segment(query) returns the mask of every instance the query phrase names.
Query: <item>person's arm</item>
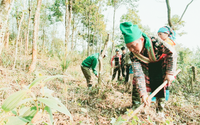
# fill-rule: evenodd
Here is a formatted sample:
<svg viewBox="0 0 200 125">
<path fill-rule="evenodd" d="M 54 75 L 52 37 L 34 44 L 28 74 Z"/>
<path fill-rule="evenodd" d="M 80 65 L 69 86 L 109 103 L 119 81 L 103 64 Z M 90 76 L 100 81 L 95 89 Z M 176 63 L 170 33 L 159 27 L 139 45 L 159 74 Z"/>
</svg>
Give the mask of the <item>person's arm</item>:
<svg viewBox="0 0 200 125">
<path fill-rule="evenodd" d="M 145 106 L 150 104 L 149 100 L 147 100 L 148 98 L 148 94 L 146 89 L 145 74 L 143 72 L 142 67 L 140 63 L 141 62 L 133 62 L 133 68 L 134 80 L 136 83 L 136 87 L 138 91 L 141 98 L 142 98 L 142 102 L 146 105 Z"/>
<path fill-rule="evenodd" d="M 122 59 L 122 55 L 119 55 L 119 63 L 121 66 Z"/>
<path fill-rule="evenodd" d="M 114 59 L 114 55 L 111 60 L 111 68 L 113 66 L 112 62 Z"/>
<path fill-rule="evenodd" d="M 133 62 L 133 68 L 134 76 L 134 80 L 136 83 L 136 88 L 137 88 L 140 95 L 140 97 L 147 93 L 146 88 L 145 76 L 143 72 L 142 67 L 140 63 L 141 62 Z"/>
<path fill-rule="evenodd" d="M 127 53 L 124 58 L 125 63 L 123 64 L 127 65 L 131 62 L 129 53 Z"/>
<path fill-rule="evenodd" d="M 95 57 L 92 63 L 92 68 L 93 72 L 97 77 L 97 72 L 96 68 L 98 61 L 97 57 L 96 59 Z"/>
<path fill-rule="evenodd" d="M 127 59 L 127 53 L 124 58 L 124 65 L 127 65 L 128 64 Z"/>
</svg>

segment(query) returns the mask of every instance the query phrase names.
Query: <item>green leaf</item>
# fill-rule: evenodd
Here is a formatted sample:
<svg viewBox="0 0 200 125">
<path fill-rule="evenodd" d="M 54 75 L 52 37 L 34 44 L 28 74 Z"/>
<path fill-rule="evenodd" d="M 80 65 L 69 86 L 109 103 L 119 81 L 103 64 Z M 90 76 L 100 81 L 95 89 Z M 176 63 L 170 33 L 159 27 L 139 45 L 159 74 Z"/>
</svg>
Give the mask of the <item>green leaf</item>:
<svg viewBox="0 0 200 125">
<path fill-rule="evenodd" d="M 152 121 L 149 115 L 147 117 L 150 122 L 152 122 Z"/>
<path fill-rule="evenodd" d="M 44 125 L 49 125 L 45 122 L 43 122 Z"/>
<path fill-rule="evenodd" d="M 13 110 L 12 113 L 17 116 L 17 112 Z"/>
<path fill-rule="evenodd" d="M 44 110 L 45 110 L 49 113 L 50 117 L 51 124 L 53 124 L 53 117 L 51 109 L 47 106 L 45 106 Z"/>
<path fill-rule="evenodd" d="M 34 86 L 37 86 L 35 85 L 39 84 L 39 82 L 47 77 L 48 76 L 42 76 L 36 79 L 30 84 L 28 88 L 30 89 L 31 88 Z"/>
<path fill-rule="evenodd" d="M 81 110 L 82 112 L 87 113 L 88 112 L 87 109 L 83 108 L 81 108 Z"/>
<path fill-rule="evenodd" d="M 11 88 L 3 87 L 5 88 L 0 88 L 0 92 L 2 89 L 4 91 L 9 89 Z"/>
<path fill-rule="evenodd" d="M 55 78 L 58 78 L 58 77 L 63 77 L 63 75 L 56 75 L 56 76 L 42 76 L 33 81 L 29 86 L 29 87 L 28 87 L 29 89 L 32 88 L 34 86 L 38 85 L 40 83 L 41 80 L 44 80 L 43 82 L 46 82 L 51 80 Z M 46 79 L 45 78 L 46 78 Z M 44 79 L 45 79 L 45 80 Z"/>
<path fill-rule="evenodd" d="M 21 101 L 20 100 L 20 104 L 19 102 L 17 106 L 19 106 L 25 103 L 30 101 L 34 101 L 34 99 L 32 98 L 29 98 L 25 99 Z"/>
<path fill-rule="evenodd" d="M 10 116 L 9 118 L 8 116 L 8 123 L 7 121 L 6 125 L 26 125 L 27 122 L 26 122 L 22 120 L 18 117 L 14 116 Z"/>
<path fill-rule="evenodd" d="M 18 118 L 27 123 L 30 123 L 31 121 L 25 118 L 19 117 Z"/>
<path fill-rule="evenodd" d="M 134 125 L 138 124 L 137 123 L 133 118 L 132 123 Z"/>
<path fill-rule="evenodd" d="M 52 94 L 54 91 L 47 88 L 48 87 L 44 87 L 40 89 L 40 93 L 43 94 L 43 89 L 44 91 L 44 96 L 47 96 L 52 95 Z"/>
<path fill-rule="evenodd" d="M 22 116 L 26 111 L 30 109 L 30 107 L 24 107 L 20 109 L 19 112 L 19 116 Z"/>
<path fill-rule="evenodd" d="M 116 123 L 116 118 L 111 118 L 111 122 L 109 122 L 113 125 Z"/>
<path fill-rule="evenodd" d="M 43 81 L 46 82 L 51 80 L 55 78 L 62 77 L 64 77 L 64 75 L 58 75 L 54 76 L 50 76 Z"/>
<path fill-rule="evenodd" d="M 170 124 L 170 121 L 168 120 L 165 121 L 167 122 L 165 123 Z"/>
<path fill-rule="evenodd" d="M 13 110 L 24 97 L 26 95 L 27 91 L 28 90 L 23 90 L 19 91 L 15 93 L 14 93 L 7 98 L 3 103 L 2 105 L 2 109 L 7 112 Z"/>
<path fill-rule="evenodd" d="M 36 106 L 30 108 L 22 115 L 20 116 L 24 118 L 27 120 L 31 121 L 33 117 L 34 117 L 37 112 L 37 110 Z"/>
<path fill-rule="evenodd" d="M 137 116 L 133 116 L 133 118 L 137 120 L 138 122 L 139 120 L 139 118 Z"/>
<path fill-rule="evenodd" d="M 71 121 L 72 119 L 72 117 L 69 111 L 68 110 L 60 101 L 53 98 L 37 98 L 37 100 L 43 103 L 51 108 L 52 108 L 60 112 L 69 116 L 70 116 Z"/>
<path fill-rule="evenodd" d="M 125 118 L 124 120 L 121 116 L 119 116 L 116 123 L 114 124 L 116 125 L 120 125 L 126 122 Z"/>
</svg>

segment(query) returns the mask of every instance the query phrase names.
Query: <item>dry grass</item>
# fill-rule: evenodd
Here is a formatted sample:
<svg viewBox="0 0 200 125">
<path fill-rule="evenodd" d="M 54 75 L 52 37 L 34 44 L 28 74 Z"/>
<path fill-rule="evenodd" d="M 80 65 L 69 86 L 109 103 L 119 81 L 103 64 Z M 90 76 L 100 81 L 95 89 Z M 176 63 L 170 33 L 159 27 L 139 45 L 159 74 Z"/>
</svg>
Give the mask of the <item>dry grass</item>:
<svg viewBox="0 0 200 125">
<path fill-rule="evenodd" d="M 95 124 L 104 125 L 110 125 L 111 118 L 115 118 L 118 119 L 121 115 L 123 119 L 124 118 L 129 116 L 125 113 L 127 111 L 127 107 L 131 107 L 131 96 L 130 91 L 125 93 L 125 85 L 115 82 L 109 82 L 110 79 L 109 72 L 103 73 L 103 80 L 106 85 L 97 85 L 97 79 L 93 76 L 93 82 L 96 86 L 92 90 L 88 90 L 86 86 L 86 82 L 84 78 L 80 68 L 81 60 L 83 60 L 81 56 L 77 56 L 72 60 L 74 61 L 70 66 L 64 74 L 61 68 L 60 63 L 58 58 L 54 58 L 42 57 L 39 58 L 37 68 L 35 72 L 31 74 L 27 74 L 26 69 L 24 72 L 23 68 L 14 70 L 10 70 L 10 68 L 6 68 L 0 67 L 0 94 L 0 104 L 11 94 L 23 88 L 23 86 L 31 83 L 39 74 L 46 75 L 54 75 L 63 74 L 66 76 L 62 79 L 57 79 L 50 81 L 46 83 L 46 87 L 54 91 L 53 96 L 59 98 L 62 102 L 69 110 L 73 117 L 73 121 L 70 121 L 68 116 L 62 114 L 58 112 L 54 112 L 54 121 L 56 125 L 66 125 L 70 124 L 77 125 L 97 125 Z M 177 94 L 171 96 L 170 100 L 166 103 L 165 119 L 161 118 L 158 114 L 155 113 L 155 107 L 152 107 L 144 112 L 143 111 L 137 115 L 138 120 L 136 120 L 136 124 L 166 124 L 169 120 L 170 124 L 200 124 L 200 111 L 199 98 L 194 97 L 197 103 L 190 103 L 186 101 L 193 97 L 181 98 L 183 94 Z M 40 114 L 40 116 L 35 124 L 40 125 L 44 121 L 49 122 L 49 118 L 47 114 Z M 0 124 L 3 124 L 2 119 L 6 116 L 13 114 L 9 113 L 6 114 L 2 112 L 0 115 L 1 119 Z M 33 91 L 39 96 L 39 91 L 40 87 L 36 87 Z M 127 122 L 122 124 L 129 124 Z"/>
</svg>

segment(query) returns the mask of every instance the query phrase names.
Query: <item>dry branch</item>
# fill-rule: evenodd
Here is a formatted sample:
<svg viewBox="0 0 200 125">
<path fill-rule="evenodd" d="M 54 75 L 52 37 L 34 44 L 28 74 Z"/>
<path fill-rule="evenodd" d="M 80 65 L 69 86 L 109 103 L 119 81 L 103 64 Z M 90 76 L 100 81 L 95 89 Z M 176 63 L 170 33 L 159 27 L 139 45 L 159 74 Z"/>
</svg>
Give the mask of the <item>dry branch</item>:
<svg viewBox="0 0 200 125">
<path fill-rule="evenodd" d="M 107 46 L 109 39 L 109 33 L 107 36 L 107 39 L 104 45 L 103 51 L 102 52 L 100 56 L 99 57 L 99 71 L 98 80 L 98 84 L 101 84 L 101 73 L 103 62 L 102 64 L 102 59 L 105 54 L 106 50 L 107 50 Z"/>
</svg>

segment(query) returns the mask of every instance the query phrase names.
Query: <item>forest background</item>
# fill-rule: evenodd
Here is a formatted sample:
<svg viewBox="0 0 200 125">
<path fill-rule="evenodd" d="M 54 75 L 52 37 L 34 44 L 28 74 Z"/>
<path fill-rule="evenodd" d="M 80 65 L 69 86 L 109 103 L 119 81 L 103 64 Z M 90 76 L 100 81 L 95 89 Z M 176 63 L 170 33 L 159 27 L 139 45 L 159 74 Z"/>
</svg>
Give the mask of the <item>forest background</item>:
<svg viewBox="0 0 200 125">
<path fill-rule="evenodd" d="M 199 0 L 172 1 L 168 0 L 154 0 L 150 2 L 146 0 L 46 0 L 0 0 L 0 64 L 1 80 L 0 85 L 1 101 L 0 124 L 9 124 L 18 122 L 22 124 L 107 124 L 141 124 L 145 123 L 152 124 L 160 123 L 171 124 L 194 124 L 199 123 L 200 110 L 199 89 L 200 50 L 198 42 L 198 36 L 199 22 L 198 10 Z M 182 70 L 171 89 L 171 99 L 167 102 L 166 111 L 167 116 L 164 120 L 156 116 L 153 108 L 146 114 L 141 113 L 128 120 L 124 118 L 129 116 L 122 109 L 131 104 L 130 92 L 125 90 L 126 87 L 120 82 L 110 82 L 110 73 L 112 69 L 110 65 L 110 59 L 114 53 L 114 49 L 125 46 L 119 28 L 119 22 L 129 21 L 139 25 L 143 32 L 149 35 L 156 35 L 158 29 L 164 25 L 169 25 L 177 32 L 176 49 L 178 53 L 178 68 Z M 93 78 L 96 87 L 90 92 L 86 87 L 86 83 L 80 68 L 81 62 L 89 55 L 99 52 L 103 47 L 106 41 L 108 41 L 107 51 L 109 56 L 103 61 L 102 84 L 97 84 L 97 79 Z M 107 34 L 111 34 L 108 40 Z M 10 99 L 14 103 L 8 103 Z M 19 96 L 9 96 L 13 94 Z M 57 102 L 55 106 L 52 102 Z"/>
</svg>

